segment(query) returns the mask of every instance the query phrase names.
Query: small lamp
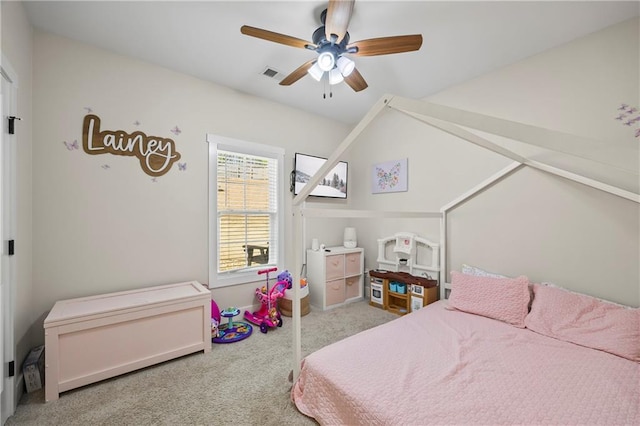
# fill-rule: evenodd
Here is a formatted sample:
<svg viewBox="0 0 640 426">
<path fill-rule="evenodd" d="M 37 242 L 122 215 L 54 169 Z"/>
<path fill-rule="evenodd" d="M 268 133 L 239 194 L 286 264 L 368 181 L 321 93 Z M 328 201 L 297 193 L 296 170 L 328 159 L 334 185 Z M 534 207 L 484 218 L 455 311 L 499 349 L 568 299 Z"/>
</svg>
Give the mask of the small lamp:
<svg viewBox="0 0 640 426">
<path fill-rule="evenodd" d="M 320 81 L 323 76 L 324 72 L 320 67 L 317 61 L 311 68 L 309 68 L 307 72 L 317 81 Z"/>
<path fill-rule="evenodd" d="M 337 61 L 337 66 L 340 71 L 344 77 L 348 76 L 352 73 L 355 68 L 355 62 L 348 58 L 344 56 L 340 56 Z"/>
<path fill-rule="evenodd" d="M 339 69 L 337 68 L 333 68 L 329 73 L 329 81 L 330 85 L 334 85 L 342 82 L 344 79 Z"/>
<path fill-rule="evenodd" d="M 320 53 L 317 59 L 316 63 L 322 71 L 329 71 L 334 68 L 335 64 L 335 58 L 332 53 L 328 51 L 323 51 L 325 52 Z"/>
<path fill-rule="evenodd" d="M 352 227 L 347 227 L 344 229 L 344 233 L 343 244 L 345 248 L 356 248 L 357 246 L 357 242 L 356 229 Z"/>
</svg>

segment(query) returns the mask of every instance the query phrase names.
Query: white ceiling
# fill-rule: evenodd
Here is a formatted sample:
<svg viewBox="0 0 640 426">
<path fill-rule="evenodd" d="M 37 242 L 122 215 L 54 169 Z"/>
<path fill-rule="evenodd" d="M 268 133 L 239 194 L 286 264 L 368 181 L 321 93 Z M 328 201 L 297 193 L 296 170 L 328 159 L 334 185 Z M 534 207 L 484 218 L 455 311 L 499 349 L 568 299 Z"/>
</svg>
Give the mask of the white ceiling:
<svg viewBox="0 0 640 426">
<path fill-rule="evenodd" d="M 242 35 L 239 28 L 244 24 L 311 41 L 312 32 L 320 25 L 320 13 L 326 6 L 326 1 L 176 1 L 105 1 L 26 1 L 27 16 L 34 27 L 211 81 L 237 90 L 285 104 L 350 124 L 358 122 L 374 103 L 386 93 L 415 98 L 423 98 L 454 85 L 635 16 L 639 15 L 640 3 L 635 1 L 621 2 L 568 1 L 509 2 L 417 1 L 406 2 L 358 0 L 349 27 L 352 42 L 369 38 L 422 33 L 424 41 L 420 51 L 382 56 L 354 58 L 358 69 L 370 86 L 357 94 L 344 83 L 332 87 L 333 97 L 322 98 L 326 88 L 307 75 L 290 87 L 278 86 L 278 81 L 261 75 L 267 66 L 280 71 L 282 78 L 313 57 L 316 53 Z"/>
</svg>

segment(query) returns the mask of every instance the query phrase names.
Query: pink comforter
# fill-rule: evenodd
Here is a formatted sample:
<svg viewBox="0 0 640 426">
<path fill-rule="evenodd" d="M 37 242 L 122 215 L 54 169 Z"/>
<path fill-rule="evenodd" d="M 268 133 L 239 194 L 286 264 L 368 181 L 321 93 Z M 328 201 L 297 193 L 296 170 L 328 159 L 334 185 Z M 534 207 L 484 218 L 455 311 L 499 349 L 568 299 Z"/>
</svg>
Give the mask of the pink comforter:
<svg viewBox="0 0 640 426">
<path fill-rule="evenodd" d="M 413 425 L 442 424 L 523 424 L 640 425 L 640 364 L 603 352 L 547 337 L 494 320 L 444 308 L 446 302 L 438 302 L 426 308 L 326 347 L 305 358 L 300 375 L 292 390 L 292 397 L 299 410 L 322 424 Z"/>
</svg>

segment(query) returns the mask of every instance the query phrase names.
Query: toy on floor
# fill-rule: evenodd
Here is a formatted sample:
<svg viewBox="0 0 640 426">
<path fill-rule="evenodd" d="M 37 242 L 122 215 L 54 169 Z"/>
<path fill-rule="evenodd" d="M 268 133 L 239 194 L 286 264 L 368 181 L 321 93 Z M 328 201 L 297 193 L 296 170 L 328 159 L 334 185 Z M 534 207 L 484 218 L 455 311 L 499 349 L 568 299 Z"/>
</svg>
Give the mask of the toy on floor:
<svg viewBox="0 0 640 426">
<path fill-rule="evenodd" d="M 219 325 L 217 331 L 217 336 L 212 338 L 213 343 L 233 343 L 244 339 L 250 336 L 254 328 L 249 324 L 245 322 L 239 321 L 234 322 L 232 318 L 240 314 L 240 309 L 233 307 L 229 307 L 220 312 L 220 316 L 228 319 L 228 323 Z"/>
<path fill-rule="evenodd" d="M 258 311 L 251 313 L 245 310 L 244 318 L 250 322 L 259 326 L 262 333 L 267 333 L 269 328 L 281 327 L 283 322 L 279 311 L 277 307 L 277 299 L 281 298 L 285 294 L 286 290 L 291 288 L 292 282 L 292 278 L 287 270 L 278 275 L 276 284 L 270 290 L 269 285 L 269 273 L 277 270 L 276 267 L 257 271 L 259 275 L 266 274 L 266 285 L 261 288 L 257 288 L 255 292 L 258 299 L 262 305 Z"/>
<path fill-rule="evenodd" d="M 221 317 L 219 308 L 216 302 L 212 298 L 211 303 L 211 332 L 212 338 L 219 337 L 219 328 Z"/>
</svg>

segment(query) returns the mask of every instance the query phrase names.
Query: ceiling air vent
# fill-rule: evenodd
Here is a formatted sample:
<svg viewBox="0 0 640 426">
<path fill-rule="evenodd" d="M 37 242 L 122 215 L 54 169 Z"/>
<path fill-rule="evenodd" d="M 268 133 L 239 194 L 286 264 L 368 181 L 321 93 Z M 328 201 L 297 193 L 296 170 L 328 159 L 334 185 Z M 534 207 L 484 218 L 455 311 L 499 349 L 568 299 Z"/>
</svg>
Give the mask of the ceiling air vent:
<svg viewBox="0 0 640 426">
<path fill-rule="evenodd" d="M 279 80 L 283 79 L 282 78 L 281 73 L 277 70 L 271 67 L 266 67 L 261 74 L 267 77 L 272 78 Z"/>
</svg>

